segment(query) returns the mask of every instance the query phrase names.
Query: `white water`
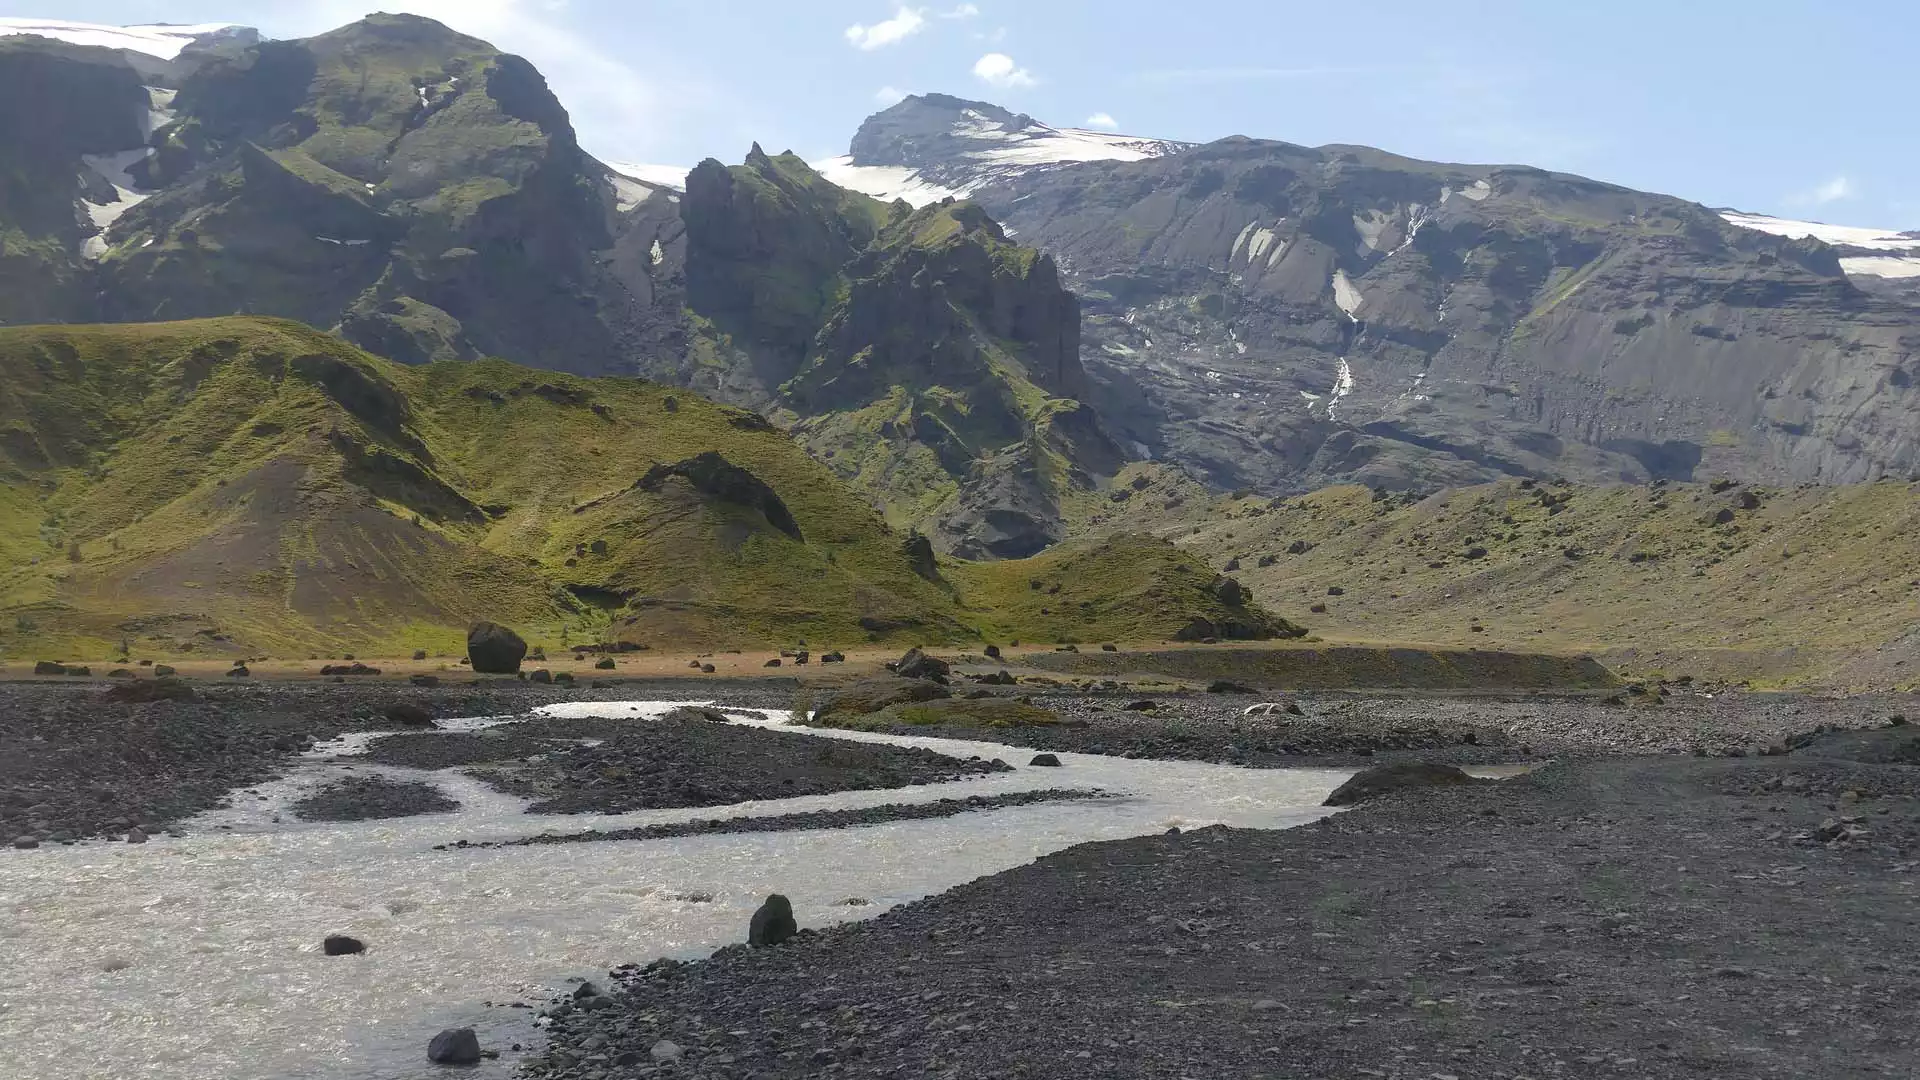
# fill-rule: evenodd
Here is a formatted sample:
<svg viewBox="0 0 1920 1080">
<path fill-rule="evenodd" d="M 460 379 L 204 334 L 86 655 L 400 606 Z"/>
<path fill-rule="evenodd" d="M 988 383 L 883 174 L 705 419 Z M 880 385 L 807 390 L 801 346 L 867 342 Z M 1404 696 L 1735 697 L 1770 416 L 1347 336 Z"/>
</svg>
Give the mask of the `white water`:
<svg viewBox="0 0 1920 1080">
<path fill-rule="evenodd" d="M 341 764 L 318 761 L 190 824 L 187 837 L 140 845 L 90 844 L 0 855 L 0 1078 L 353 1079 L 434 1074 L 423 1058 L 426 1039 L 448 1024 L 479 1024 L 489 1049 L 523 1037 L 528 1011 L 484 1008 L 482 1002 L 539 1001 L 571 975 L 602 975 L 608 966 L 665 956 L 696 957 L 742 938 L 751 910 L 772 890 L 790 895 L 802 927 L 860 918 L 1075 844 L 1219 822 L 1241 827 L 1288 827 L 1324 816 L 1317 803 L 1349 773 L 1331 770 L 1262 770 L 1063 754 L 1064 769 L 1027 768 L 961 783 L 615 816 L 529 816 L 518 801 L 444 771 L 433 778 L 464 804 L 453 814 L 350 824 L 274 823 L 273 816 L 306 789 L 342 774 Z M 434 843 L 508 839 L 533 833 L 908 802 L 1047 787 L 1101 788 L 1125 798 L 1020 807 L 854 829 L 440 851 Z M 999 745 L 854 733 L 814 733 L 1023 762 L 1030 753 Z M 655 717 L 680 702 L 556 705 L 551 715 Z M 356 957 L 321 957 L 320 938 L 336 931 L 362 937 L 369 952 Z M 353 749 L 367 738 L 356 735 L 316 752 L 319 757 Z M 505 1076 L 511 1057 L 464 1075 Z M 836 906 L 846 896 L 871 899 L 869 907 Z M 349 776 L 385 771 L 360 765 Z"/>
</svg>

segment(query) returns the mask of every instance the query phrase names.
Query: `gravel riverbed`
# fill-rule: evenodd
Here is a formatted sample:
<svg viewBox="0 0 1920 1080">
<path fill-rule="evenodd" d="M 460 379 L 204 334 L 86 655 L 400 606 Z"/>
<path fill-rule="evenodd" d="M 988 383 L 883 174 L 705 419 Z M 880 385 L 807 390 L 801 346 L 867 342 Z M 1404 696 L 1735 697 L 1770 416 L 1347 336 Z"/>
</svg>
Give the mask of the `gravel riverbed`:
<svg viewBox="0 0 1920 1080">
<path fill-rule="evenodd" d="M 1920 754 L 1920 731 L 1889 727 L 1867 736 L 1818 738 L 1786 755 L 1754 758 L 1618 757 L 1564 761 L 1501 784 L 1401 792 L 1306 827 L 1279 832 L 1215 829 L 1079 846 L 858 923 L 807 933 L 775 948 L 730 947 L 699 963 L 662 962 L 617 972 L 622 989 L 596 1010 L 558 1009 L 550 1048 L 527 1072 L 551 1080 L 668 1076 L 713 1078 L 884 1077 L 1347 1078 L 1911 1077 L 1920 1053 L 1919 768 L 1884 762 Z"/>
</svg>

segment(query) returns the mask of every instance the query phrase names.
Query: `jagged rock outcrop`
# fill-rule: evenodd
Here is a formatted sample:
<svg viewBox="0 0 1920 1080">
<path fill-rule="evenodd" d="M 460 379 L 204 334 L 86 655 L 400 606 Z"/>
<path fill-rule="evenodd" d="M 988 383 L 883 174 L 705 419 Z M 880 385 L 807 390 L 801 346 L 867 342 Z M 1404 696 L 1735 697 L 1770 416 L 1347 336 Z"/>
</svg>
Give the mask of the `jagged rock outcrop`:
<svg viewBox="0 0 1920 1080">
<path fill-rule="evenodd" d="M 724 503 L 747 510 L 763 519 L 768 526 L 796 540 L 803 540 L 799 527 L 785 504 L 769 485 L 749 471 L 729 462 L 717 452 L 707 451 L 678 463 L 654 465 L 635 486 L 638 491 L 658 491 L 673 478 L 683 480 L 694 490 Z"/>
</svg>

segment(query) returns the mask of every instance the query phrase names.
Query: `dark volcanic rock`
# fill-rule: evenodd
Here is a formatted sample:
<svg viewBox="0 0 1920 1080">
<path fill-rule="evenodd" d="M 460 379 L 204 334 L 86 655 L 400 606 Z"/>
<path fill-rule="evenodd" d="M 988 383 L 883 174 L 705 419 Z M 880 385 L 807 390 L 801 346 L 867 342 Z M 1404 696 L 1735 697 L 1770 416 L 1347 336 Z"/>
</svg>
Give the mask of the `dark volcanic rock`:
<svg viewBox="0 0 1920 1080">
<path fill-rule="evenodd" d="M 1050 753 L 1041 753 L 1033 756 L 1029 762 L 1029 766 L 1042 767 L 1059 767 L 1063 765 L 1057 755 Z"/>
<path fill-rule="evenodd" d="M 491 622 L 482 621 L 474 624 L 469 629 L 467 641 L 468 654 L 473 670 L 478 673 L 509 674 L 517 673 L 528 651 L 526 642 L 511 629 Z"/>
<path fill-rule="evenodd" d="M 902 678 L 917 679 L 943 679 L 950 675 L 951 669 L 950 663 L 925 653 L 917 647 L 908 651 L 894 666 L 894 673 Z"/>
<path fill-rule="evenodd" d="M 748 941 L 749 945 L 759 947 L 777 945 L 794 936 L 798 930 L 789 899 L 782 894 L 771 894 L 759 909 L 755 911 L 751 919 Z"/>
<path fill-rule="evenodd" d="M 291 809 L 297 818 L 310 821 L 350 821 L 393 818 L 445 812 L 457 809 L 460 805 L 431 783 L 375 776 L 350 778 L 332 783 L 294 804 Z"/>
<path fill-rule="evenodd" d="M 1392 792 L 1420 788 L 1492 783 L 1475 779 L 1456 766 L 1417 762 L 1384 766 L 1366 770 L 1349 779 L 1326 798 L 1324 806 L 1352 806 Z"/>
<path fill-rule="evenodd" d="M 428 1059 L 433 1063 L 451 1065 L 474 1065 L 482 1059 L 476 1032 L 473 1028 L 445 1029 L 431 1039 L 428 1050 Z"/>
<path fill-rule="evenodd" d="M 702 494 L 755 512 L 772 528 L 797 540 L 802 539 L 801 533 L 788 508 L 773 489 L 753 473 L 730 462 L 717 452 L 707 451 L 676 463 L 654 465 L 634 487 L 639 491 L 658 491 L 671 480 L 680 479 Z"/>
<path fill-rule="evenodd" d="M 365 944 L 358 939 L 344 935 L 330 935 L 323 940 L 322 953 L 327 956 L 337 956 L 358 954 L 365 951 Z"/>
</svg>

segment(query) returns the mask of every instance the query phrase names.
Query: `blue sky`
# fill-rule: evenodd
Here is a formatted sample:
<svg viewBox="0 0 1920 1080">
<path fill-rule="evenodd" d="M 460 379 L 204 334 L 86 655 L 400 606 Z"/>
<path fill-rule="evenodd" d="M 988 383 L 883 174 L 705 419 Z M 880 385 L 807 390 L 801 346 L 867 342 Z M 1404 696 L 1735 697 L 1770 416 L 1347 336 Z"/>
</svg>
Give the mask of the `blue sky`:
<svg viewBox="0 0 1920 1080">
<path fill-rule="evenodd" d="M 1915 43 L 1920 41 L 1920 5 L 1908 0 L 1316 0 L 945 0 L 904 6 L 885 0 L 388 0 L 384 8 L 429 15 L 535 61 L 569 108 L 588 148 L 606 159 L 668 163 L 740 158 L 750 140 L 815 158 L 839 154 L 861 119 L 900 92 L 940 91 L 997 102 L 1063 127 L 1110 122 L 1127 133 L 1201 141 L 1237 133 L 1309 144 L 1362 143 L 1425 159 L 1535 164 L 1720 205 L 1840 223 L 1920 229 L 1920 145 L 1913 128 Z M 6 13 L 115 23 L 238 21 L 280 38 L 314 33 L 356 18 L 377 0 L 48 0 Z"/>
</svg>

